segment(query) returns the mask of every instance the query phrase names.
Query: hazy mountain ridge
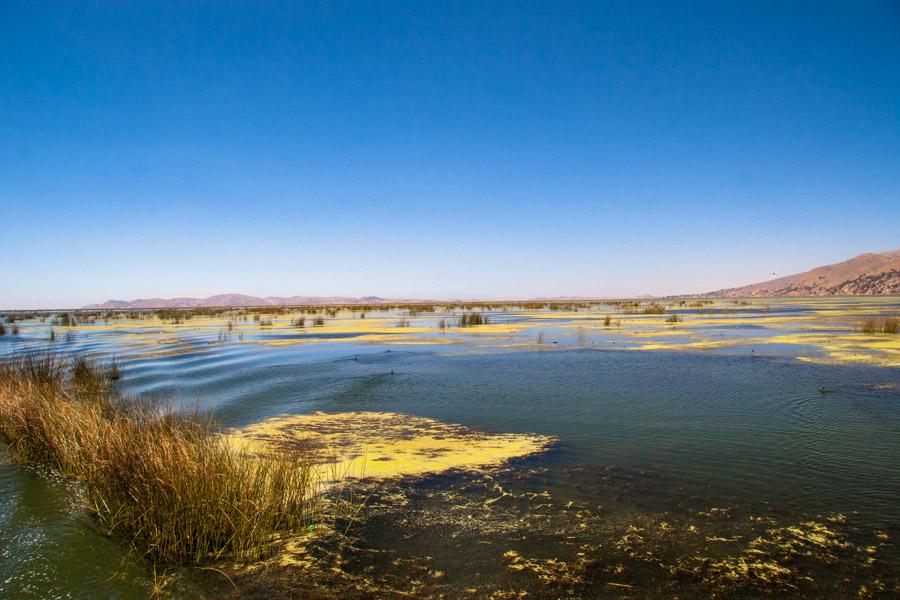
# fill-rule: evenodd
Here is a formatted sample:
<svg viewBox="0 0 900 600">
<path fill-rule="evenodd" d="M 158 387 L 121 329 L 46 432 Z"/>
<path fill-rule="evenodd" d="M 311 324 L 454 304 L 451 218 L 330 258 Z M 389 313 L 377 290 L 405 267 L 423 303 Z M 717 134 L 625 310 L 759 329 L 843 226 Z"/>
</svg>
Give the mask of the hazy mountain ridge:
<svg viewBox="0 0 900 600">
<path fill-rule="evenodd" d="M 879 253 L 865 253 L 846 261 L 812 269 L 808 271 L 746 286 L 715 291 L 705 295 L 712 297 L 751 297 L 784 296 L 900 295 L 900 249 Z"/>
<path fill-rule="evenodd" d="M 808 271 L 746 286 L 725 289 L 698 295 L 708 297 L 827 296 L 858 295 L 870 296 L 879 295 L 900 295 L 900 249 L 879 253 L 865 253 L 846 261 L 812 269 Z M 202 298 L 185 297 L 171 298 L 152 298 L 129 300 L 109 300 L 101 304 L 90 305 L 83 308 L 125 309 L 212 307 L 229 307 L 343 304 L 375 304 L 417 302 L 429 302 L 421 299 L 388 299 L 376 296 L 355 297 L 335 296 L 271 296 L 261 297 L 242 294 L 220 294 Z M 570 296 L 560 296 L 552 298 L 537 298 L 532 300 L 573 300 L 586 298 Z"/>
<path fill-rule="evenodd" d="M 118 309 L 174 308 L 207 307 L 244 307 L 325 304 L 374 304 L 400 302 L 407 302 L 411 300 L 391 300 L 376 296 L 354 297 L 332 296 L 294 296 L 284 297 L 274 296 L 260 297 L 241 294 L 219 294 L 204 298 L 184 297 L 166 299 L 162 298 L 152 298 L 129 300 L 109 300 L 101 304 L 89 305 L 83 308 Z"/>
</svg>

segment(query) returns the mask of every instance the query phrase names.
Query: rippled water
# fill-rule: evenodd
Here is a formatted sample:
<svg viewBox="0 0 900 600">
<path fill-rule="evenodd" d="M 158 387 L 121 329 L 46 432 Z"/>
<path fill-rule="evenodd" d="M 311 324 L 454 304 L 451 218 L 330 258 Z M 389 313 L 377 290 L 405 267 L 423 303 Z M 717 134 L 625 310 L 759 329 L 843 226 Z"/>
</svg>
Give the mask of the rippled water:
<svg viewBox="0 0 900 600">
<path fill-rule="evenodd" d="M 816 515 L 842 513 L 860 532 L 886 532 L 891 541 L 878 557 L 884 571 L 895 576 L 900 564 L 895 540 L 900 536 L 900 368 L 809 364 L 775 352 L 768 354 L 603 350 L 572 345 L 550 349 L 473 349 L 446 345 L 360 344 L 344 341 L 273 348 L 249 343 L 198 344 L 196 349 L 162 357 L 126 353 L 124 391 L 134 396 L 152 396 L 213 410 L 224 426 L 240 426 L 284 413 L 363 410 L 405 412 L 498 432 L 534 432 L 556 436 L 560 442 L 547 454 L 527 460 L 527 468 L 539 474 L 523 485 L 547 490 L 559 502 L 573 501 L 619 513 L 666 514 L 676 520 L 713 507 L 727 507 L 739 514 L 766 514 L 781 522 L 798 522 Z M 146 566 L 128 559 L 119 544 L 101 537 L 78 510 L 67 487 L 2 460 L 0 470 L 0 597 L 145 597 L 151 580 Z M 105 332 L 71 342 L 81 351 L 116 353 L 116 338 Z M 389 532 L 373 533 L 386 545 L 399 543 Z M 466 559 L 489 572 L 488 557 Z M 466 588 L 465 571 L 457 564 L 458 589 Z"/>
</svg>

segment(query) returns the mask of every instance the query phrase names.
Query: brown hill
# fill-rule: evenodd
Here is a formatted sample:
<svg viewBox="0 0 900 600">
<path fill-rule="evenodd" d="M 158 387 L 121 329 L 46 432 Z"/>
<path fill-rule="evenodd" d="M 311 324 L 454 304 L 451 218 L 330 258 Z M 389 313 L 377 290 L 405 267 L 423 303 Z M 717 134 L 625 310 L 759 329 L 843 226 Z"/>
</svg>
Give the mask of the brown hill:
<svg viewBox="0 0 900 600">
<path fill-rule="evenodd" d="M 808 271 L 742 287 L 720 290 L 707 295 L 714 297 L 814 296 L 871 295 L 900 295 L 900 249 L 879 253 L 865 253 L 844 262 L 819 267 Z"/>
</svg>

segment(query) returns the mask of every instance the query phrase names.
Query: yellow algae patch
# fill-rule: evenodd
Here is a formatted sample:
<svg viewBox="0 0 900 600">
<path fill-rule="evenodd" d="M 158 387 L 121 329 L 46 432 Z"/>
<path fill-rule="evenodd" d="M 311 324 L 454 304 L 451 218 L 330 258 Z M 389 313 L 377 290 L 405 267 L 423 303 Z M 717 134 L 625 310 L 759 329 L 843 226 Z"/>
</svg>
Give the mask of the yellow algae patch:
<svg viewBox="0 0 900 600">
<path fill-rule="evenodd" d="M 668 329 L 662 330 L 652 330 L 626 331 L 613 331 L 607 332 L 613 334 L 619 334 L 628 336 L 639 337 L 643 336 L 647 337 L 666 336 L 683 336 L 694 333 L 689 327 L 685 327 L 679 324 Z"/>
<path fill-rule="evenodd" d="M 878 336 L 853 333 L 834 335 L 806 333 L 778 335 L 763 339 L 760 343 L 809 345 L 818 347 L 826 354 L 822 356 L 797 356 L 800 361 L 826 364 L 841 363 L 859 363 L 893 367 L 900 366 L 900 336 Z"/>
<path fill-rule="evenodd" d="M 575 319 L 573 320 L 583 319 L 587 320 L 596 318 L 596 314 L 601 314 L 596 311 L 570 312 L 561 311 L 547 312 L 529 312 L 516 312 L 515 314 L 518 316 L 537 319 Z"/>
<path fill-rule="evenodd" d="M 655 342 L 651 341 L 642 343 L 638 346 L 628 347 L 622 347 L 631 350 L 700 350 L 730 347 L 747 344 L 746 340 L 733 339 L 729 340 L 717 340 L 695 341 L 681 343 L 675 342 Z"/>
<path fill-rule="evenodd" d="M 536 327 L 538 324 L 523 322 L 518 323 L 493 323 L 464 327 L 456 327 L 447 330 L 447 333 L 456 334 L 454 333 L 471 334 L 514 334 L 528 328 Z"/>
<path fill-rule="evenodd" d="M 227 438 L 236 448 L 254 453 L 270 450 L 294 450 L 304 452 L 317 467 L 318 479 L 326 484 L 345 478 L 383 479 L 440 473 L 452 469 L 474 471 L 501 464 L 509 460 L 545 451 L 556 439 L 534 434 L 488 433 L 415 415 L 387 412 L 358 412 L 318 413 L 277 417 L 230 433 Z"/>
<path fill-rule="evenodd" d="M 283 339 L 262 339 L 252 340 L 252 343 L 273 347 L 280 347 L 307 344 L 343 342 L 388 344 L 419 345 L 453 344 L 456 340 L 438 336 L 428 337 L 422 337 L 398 333 L 396 334 L 365 334 L 351 337 L 341 338 L 317 337 L 311 336 L 307 338 L 301 336 L 297 338 Z"/>
</svg>

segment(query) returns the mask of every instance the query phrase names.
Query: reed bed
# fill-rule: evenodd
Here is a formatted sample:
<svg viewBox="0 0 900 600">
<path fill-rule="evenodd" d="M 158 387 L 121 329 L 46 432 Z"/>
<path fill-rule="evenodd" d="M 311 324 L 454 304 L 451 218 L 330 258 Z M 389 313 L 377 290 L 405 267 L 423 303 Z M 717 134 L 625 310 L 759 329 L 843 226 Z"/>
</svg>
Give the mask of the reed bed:
<svg viewBox="0 0 900 600">
<path fill-rule="evenodd" d="M 488 317 L 477 311 L 463 313 L 459 318 L 458 325 L 460 327 L 470 327 L 489 323 Z"/>
<path fill-rule="evenodd" d="M 861 331 L 866 334 L 897 334 L 900 329 L 900 320 L 896 317 L 889 317 L 885 318 L 870 318 L 865 320 L 860 327 Z"/>
<path fill-rule="evenodd" d="M 642 311 L 645 314 L 661 314 L 665 312 L 665 307 L 658 303 L 654 302 L 644 307 Z"/>
<path fill-rule="evenodd" d="M 83 484 L 85 504 L 107 534 L 127 541 L 141 554 L 156 562 L 187 565 L 208 563 L 223 558 L 243 563 L 264 557 L 278 536 L 305 529 L 317 513 L 319 498 L 309 462 L 299 453 L 279 453 L 250 457 L 231 447 L 217 431 L 214 423 L 195 414 L 169 413 L 158 407 L 123 400 L 115 391 L 113 382 L 119 375 L 119 365 L 105 366 L 86 358 L 65 360 L 53 355 L 22 357 L 0 367 L 0 438 L 5 438 L 13 457 L 21 463 L 50 468 Z"/>
</svg>

